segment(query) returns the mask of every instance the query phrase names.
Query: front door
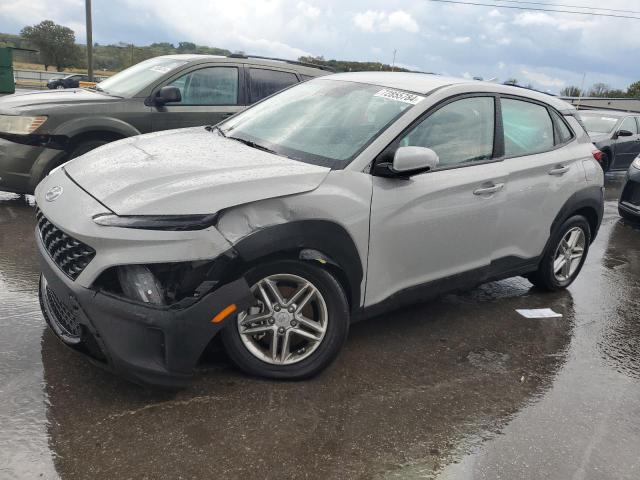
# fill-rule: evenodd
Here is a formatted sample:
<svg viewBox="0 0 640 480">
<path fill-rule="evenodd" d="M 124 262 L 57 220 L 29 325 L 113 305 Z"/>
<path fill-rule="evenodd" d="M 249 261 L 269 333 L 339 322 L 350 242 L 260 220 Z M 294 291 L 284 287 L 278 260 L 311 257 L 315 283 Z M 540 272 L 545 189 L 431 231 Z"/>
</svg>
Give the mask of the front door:
<svg viewBox="0 0 640 480">
<path fill-rule="evenodd" d="M 468 284 L 481 279 L 488 269 L 492 256 L 497 219 L 503 203 L 506 178 L 494 154 L 495 127 L 494 122 L 495 103 L 493 97 L 474 96 L 453 100 L 431 113 L 385 151 L 390 153 L 399 146 L 421 146 L 430 148 L 438 154 L 440 162 L 435 170 L 406 179 L 374 177 L 371 211 L 370 242 L 365 305 L 372 306 L 395 294 L 409 292 L 410 287 L 427 284 L 436 289 L 444 285 L 453 286 L 458 282 Z"/>
<path fill-rule="evenodd" d="M 168 82 L 165 86 L 174 86 L 180 89 L 181 95 L 181 101 L 152 107 L 152 127 L 154 131 L 194 126 L 215 124 L 243 109 L 240 104 L 241 66 L 209 66 L 192 70 Z"/>
<path fill-rule="evenodd" d="M 636 120 L 634 117 L 626 117 L 617 131 L 624 130 L 631 132 L 632 136 L 620 136 L 613 142 L 615 143 L 614 147 L 615 157 L 611 168 L 618 170 L 626 170 L 640 152 L 640 137 Z"/>
</svg>

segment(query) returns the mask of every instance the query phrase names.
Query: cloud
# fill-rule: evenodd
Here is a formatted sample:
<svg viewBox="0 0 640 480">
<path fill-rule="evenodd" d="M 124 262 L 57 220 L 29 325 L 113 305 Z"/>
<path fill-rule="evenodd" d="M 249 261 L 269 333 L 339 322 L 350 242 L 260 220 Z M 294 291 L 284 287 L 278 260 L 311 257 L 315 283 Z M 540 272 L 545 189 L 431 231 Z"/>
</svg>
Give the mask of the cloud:
<svg viewBox="0 0 640 480">
<path fill-rule="evenodd" d="M 297 8 L 301 13 L 302 15 L 308 18 L 315 19 L 320 15 L 321 11 L 319 8 L 309 4 L 305 2 L 300 2 L 297 4 Z"/>
<path fill-rule="evenodd" d="M 380 32 L 389 32 L 393 30 L 403 30 L 410 33 L 416 33 L 420 30 L 418 24 L 410 14 L 403 10 L 399 10 L 389 13 L 382 11 L 367 10 L 356 14 L 353 19 L 354 23 L 360 30 L 371 33 Z"/>
<path fill-rule="evenodd" d="M 553 15 L 553 16 L 543 12 L 525 12 L 517 15 L 512 23 L 517 26 L 536 27 L 551 27 L 562 31 L 573 30 L 579 30 L 584 29 L 593 25 L 594 20 L 584 20 L 572 18 L 571 19 L 558 15 Z"/>
<path fill-rule="evenodd" d="M 565 86 L 565 81 L 559 78 L 555 78 L 541 72 L 532 72 L 525 69 L 521 69 L 521 74 L 531 81 L 545 87 L 554 87 L 561 88 Z"/>
<path fill-rule="evenodd" d="M 453 38 L 453 42 L 457 44 L 465 44 L 470 42 L 471 41 L 471 37 L 467 36 L 459 36 Z"/>
</svg>

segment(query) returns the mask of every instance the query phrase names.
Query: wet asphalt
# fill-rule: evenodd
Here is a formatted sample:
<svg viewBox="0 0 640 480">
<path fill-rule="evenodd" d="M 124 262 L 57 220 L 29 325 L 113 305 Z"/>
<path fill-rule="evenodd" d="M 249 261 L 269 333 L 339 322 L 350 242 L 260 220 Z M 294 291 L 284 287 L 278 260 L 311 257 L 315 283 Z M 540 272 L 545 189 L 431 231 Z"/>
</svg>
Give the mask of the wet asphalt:
<svg viewBox="0 0 640 480">
<path fill-rule="evenodd" d="M 487 284 L 476 289 L 353 325 L 347 345 L 335 364 L 316 378 L 302 382 L 276 382 L 247 377 L 233 367 L 220 351 L 213 349 L 201 366 L 191 388 L 175 393 L 158 392 L 133 385 L 97 368 L 64 347 L 44 325 L 37 301 L 38 269 L 33 238 L 34 210 L 31 197 L 0 194 L 0 479 L 58 479 L 325 478 L 550 479 L 640 479 L 640 229 L 621 220 L 616 211 L 623 176 L 607 177 L 605 219 L 581 275 L 567 291 L 549 294 L 535 290 L 521 277 Z M 524 319 L 514 309 L 550 307 L 564 316 L 560 319 Z"/>
</svg>

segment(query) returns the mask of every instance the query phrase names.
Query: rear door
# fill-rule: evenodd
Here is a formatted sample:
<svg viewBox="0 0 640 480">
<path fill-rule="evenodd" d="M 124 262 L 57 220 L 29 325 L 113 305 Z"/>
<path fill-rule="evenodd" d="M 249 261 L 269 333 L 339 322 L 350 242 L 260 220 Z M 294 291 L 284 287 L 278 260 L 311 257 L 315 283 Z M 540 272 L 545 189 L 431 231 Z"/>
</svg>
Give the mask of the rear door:
<svg viewBox="0 0 640 480">
<path fill-rule="evenodd" d="M 163 86 L 175 86 L 180 90 L 182 98 L 180 102 L 174 102 L 161 106 L 152 106 L 152 127 L 154 131 L 194 126 L 215 124 L 243 109 L 244 97 L 242 88 L 243 69 L 240 65 L 226 64 L 200 65 L 180 74 L 166 82 Z"/>
<path fill-rule="evenodd" d="M 255 103 L 271 95 L 300 81 L 297 75 L 290 71 L 278 70 L 250 65 L 247 65 L 249 90 L 249 104 Z"/>
<path fill-rule="evenodd" d="M 548 239 L 552 223 L 566 201 L 579 189 L 584 187 L 586 181 L 582 161 L 589 159 L 589 149 L 575 140 L 575 136 L 564 119 L 559 113 L 543 104 L 524 98 L 502 96 L 500 103 L 504 137 L 505 159 L 501 164 L 508 179 L 508 188 L 505 192 L 505 207 L 500 216 L 497 229 L 496 248 L 493 259 L 497 269 L 500 265 L 509 269 L 532 260 L 542 253 Z"/>
<path fill-rule="evenodd" d="M 614 141 L 615 145 L 614 149 L 615 157 L 611 167 L 614 169 L 619 169 L 626 170 L 640 152 L 640 136 L 637 122 L 635 117 L 625 117 L 617 131 L 626 130 L 633 134 L 630 136 L 620 136 Z"/>
<path fill-rule="evenodd" d="M 429 112 L 403 136 L 390 145 L 377 161 L 388 161 L 399 146 L 419 146 L 431 148 L 439 155 L 440 163 L 435 170 L 406 179 L 373 177 L 373 192 L 371 210 L 370 244 L 365 305 L 373 305 L 396 293 L 409 293 L 409 288 L 419 285 L 427 285 L 435 291 L 445 283 L 432 283 L 446 279 L 451 284 L 480 282 L 490 263 L 494 247 L 497 219 L 504 202 L 505 178 L 501 170 L 495 138 L 496 111 L 494 96 L 480 95 L 453 99 Z"/>
</svg>

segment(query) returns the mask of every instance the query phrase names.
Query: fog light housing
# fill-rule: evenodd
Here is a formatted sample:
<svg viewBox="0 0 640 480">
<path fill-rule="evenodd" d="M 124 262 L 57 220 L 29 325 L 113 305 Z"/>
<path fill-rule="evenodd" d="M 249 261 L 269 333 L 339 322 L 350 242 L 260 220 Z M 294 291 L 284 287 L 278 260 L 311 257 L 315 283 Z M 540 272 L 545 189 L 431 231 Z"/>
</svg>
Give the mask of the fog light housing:
<svg viewBox="0 0 640 480">
<path fill-rule="evenodd" d="M 126 266 L 121 266 L 117 268 L 118 277 L 124 296 L 132 300 L 150 304 L 161 305 L 165 305 L 165 296 L 163 287 L 155 276 L 148 267 L 141 265 L 130 265 Z"/>
</svg>

